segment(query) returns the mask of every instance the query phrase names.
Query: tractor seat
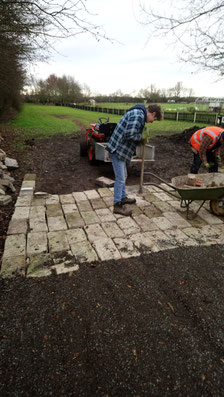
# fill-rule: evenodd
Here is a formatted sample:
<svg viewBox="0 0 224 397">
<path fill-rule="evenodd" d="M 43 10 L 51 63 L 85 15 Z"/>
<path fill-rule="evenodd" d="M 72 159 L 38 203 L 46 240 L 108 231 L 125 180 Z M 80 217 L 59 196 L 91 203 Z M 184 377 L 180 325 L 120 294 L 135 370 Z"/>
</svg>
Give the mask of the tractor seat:
<svg viewBox="0 0 224 397">
<path fill-rule="evenodd" d="M 100 124 L 99 128 L 99 132 L 103 134 L 104 136 L 104 142 L 108 142 L 117 124 L 115 123 L 104 123 Z"/>
</svg>

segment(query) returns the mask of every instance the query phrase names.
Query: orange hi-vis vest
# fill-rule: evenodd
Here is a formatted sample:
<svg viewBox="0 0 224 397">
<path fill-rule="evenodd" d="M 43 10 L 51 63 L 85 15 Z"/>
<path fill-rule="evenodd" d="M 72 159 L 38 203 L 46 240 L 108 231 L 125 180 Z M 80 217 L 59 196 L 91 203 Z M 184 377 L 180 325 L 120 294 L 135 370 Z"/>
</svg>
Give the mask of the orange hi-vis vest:
<svg viewBox="0 0 224 397">
<path fill-rule="evenodd" d="M 218 141 L 221 135 L 224 130 L 221 128 L 214 126 L 210 127 L 207 127 L 199 130 L 194 133 L 191 138 L 190 141 L 191 146 L 197 150 L 198 152 L 204 134 L 206 133 L 208 135 L 212 138 L 212 144 L 207 148 L 210 149 L 218 142 Z"/>
</svg>

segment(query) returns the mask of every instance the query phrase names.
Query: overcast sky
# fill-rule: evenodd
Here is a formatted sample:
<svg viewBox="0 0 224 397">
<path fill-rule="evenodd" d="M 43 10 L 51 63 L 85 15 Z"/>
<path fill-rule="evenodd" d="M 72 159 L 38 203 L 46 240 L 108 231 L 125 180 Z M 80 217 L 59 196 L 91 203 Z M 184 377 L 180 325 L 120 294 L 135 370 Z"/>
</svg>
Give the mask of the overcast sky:
<svg viewBox="0 0 224 397">
<path fill-rule="evenodd" d="M 73 76 L 78 83 L 88 85 L 93 95 L 97 93 L 104 94 L 109 94 L 119 90 L 128 94 L 136 93 L 141 89 L 145 89 L 153 84 L 158 88 L 172 88 L 178 82 L 182 82 L 185 88 L 193 88 L 195 96 L 207 96 L 224 97 L 223 90 L 224 86 L 223 81 L 217 82 L 218 77 L 213 73 L 197 72 L 193 66 L 179 63 L 174 48 L 165 43 L 164 39 L 160 38 L 147 41 L 148 35 L 147 27 L 140 25 L 137 21 L 139 0 L 89 0 L 86 4 L 90 12 L 97 15 L 87 17 L 93 22 L 103 26 L 107 36 L 113 38 L 114 42 L 103 40 L 97 41 L 88 34 L 84 34 L 71 39 L 66 39 L 56 44 L 57 53 L 53 53 L 48 63 L 39 63 L 31 71 L 36 77 L 45 79 L 53 73 L 60 77 L 64 74 Z"/>
</svg>

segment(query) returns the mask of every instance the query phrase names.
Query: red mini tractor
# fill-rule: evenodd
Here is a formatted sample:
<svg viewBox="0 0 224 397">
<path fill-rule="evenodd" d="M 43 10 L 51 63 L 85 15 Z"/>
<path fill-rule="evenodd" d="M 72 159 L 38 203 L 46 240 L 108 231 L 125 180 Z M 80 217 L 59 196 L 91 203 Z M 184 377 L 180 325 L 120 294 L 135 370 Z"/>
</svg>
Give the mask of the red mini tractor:
<svg viewBox="0 0 224 397">
<path fill-rule="evenodd" d="M 95 147 L 96 143 L 103 143 L 108 142 L 117 124 L 109 122 L 109 118 L 99 118 L 97 122 L 98 123 L 92 124 L 89 125 L 91 126 L 86 129 L 86 135 L 85 140 L 80 143 L 80 156 L 83 156 L 82 157 L 87 155 L 89 160 L 90 164 L 94 164 L 95 163 L 97 159 L 95 156 Z"/>
</svg>

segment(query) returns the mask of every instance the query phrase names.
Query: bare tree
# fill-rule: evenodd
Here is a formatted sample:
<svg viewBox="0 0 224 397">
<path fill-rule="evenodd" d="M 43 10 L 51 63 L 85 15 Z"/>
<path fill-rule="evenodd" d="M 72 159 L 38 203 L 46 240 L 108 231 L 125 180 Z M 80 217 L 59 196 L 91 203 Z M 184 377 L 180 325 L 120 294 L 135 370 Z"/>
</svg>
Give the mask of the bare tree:
<svg viewBox="0 0 224 397">
<path fill-rule="evenodd" d="M 161 33 L 164 37 L 172 39 L 172 43 L 176 46 L 178 41 L 181 46 L 179 57 L 182 61 L 191 63 L 197 65 L 202 69 L 215 71 L 220 76 L 224 76 L 224 26 L 223 22 L 224 12 L 224 1 L 220 0 L 180 0 L 176 1 L 172 0 L 155 0 L 145 5 L 141 0 L 141 8 L 142 14 L 141 23 L 145 24 L 149 29 L 150 36 L 157 36 Z"/>
</svg>

